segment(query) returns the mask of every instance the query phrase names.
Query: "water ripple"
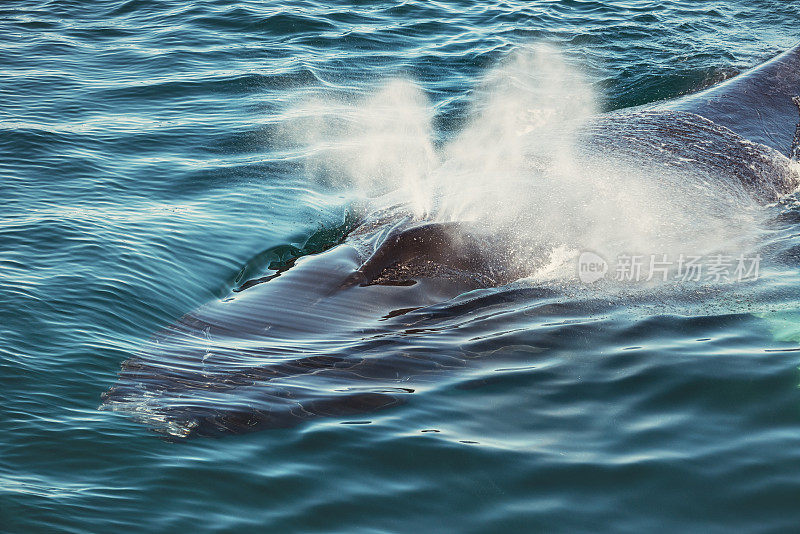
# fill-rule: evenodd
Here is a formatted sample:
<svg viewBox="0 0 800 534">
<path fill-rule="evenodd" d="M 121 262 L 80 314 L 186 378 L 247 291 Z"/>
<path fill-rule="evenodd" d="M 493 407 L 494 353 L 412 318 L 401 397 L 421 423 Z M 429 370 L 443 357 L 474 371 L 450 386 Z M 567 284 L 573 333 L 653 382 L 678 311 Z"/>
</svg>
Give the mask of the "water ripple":
<svg viewBox="0 0 800 534">
<path fill-rule="evenodd" d="M 424 309 L 399 309 L 350 339 L 289 340 L 282 349 L 298 358 L 362 352 L 430 363 L 432 353 L 438 367 L 412 381 L 384 381 L 368 389 L 410 398 L 393 410 L 312 421 L 298 428 L 184 443 L 161 441 L 125 417 L 97 410 L 101 393 L 114 383 L 120 363 L 138 352 L 153 334 L 204 303 L 227 299 L 243 281 L 337 242 L 351 194 L 311 179 L 305 163 L 310 153 L 287 132 L 297 102 L 326 93 L 348 103 L 396 77 L 411 77 L 431 103 L 433 141 L 440 144 L 462 131 L 485 70 L 511 51 L 542 39 L 555 43 L 586 73 L 610 109 L 656 101 L 721 81 L 792 45 L 797 38 L 797 2 L 773 0 L 713 2 L 624 0 L 335 2 L 103 1 L 14 1 L 0 5 L 0 194 L 0 421 L 0 522 L 4 531 L 253 530 L 282 532 L 531 531 L 793 531 L 798 523 L 798 317 L 796 205 L 774 206 L 775 224 L 765 235 L 764 249 L 773 269 L 769 277 L 733 298 L 711 290 L 602 300 L 556 288 L 487 290 Z M 255 341 L 239 354 L 247 365 L 264 361 Z"/>
</svg>

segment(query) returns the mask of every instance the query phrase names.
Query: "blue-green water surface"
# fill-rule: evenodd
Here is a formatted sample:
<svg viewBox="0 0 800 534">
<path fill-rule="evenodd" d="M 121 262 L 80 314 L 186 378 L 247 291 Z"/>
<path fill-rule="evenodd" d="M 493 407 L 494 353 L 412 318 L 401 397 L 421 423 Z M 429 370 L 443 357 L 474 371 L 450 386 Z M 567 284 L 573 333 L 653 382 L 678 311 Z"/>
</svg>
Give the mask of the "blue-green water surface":
<svg viewBox="0 0 800 534">
<path fill-rule="evenodd" d="M 754 291 L 710 305 L 685 298 L 678 306 L 631 311 L 624 302 L 606 303 L 598 313 L 579 304 L 554 311 L 512 301 L 465 319 L 445 335 L 422 338 L 416 346 L 431 350 L 497 354 L 483 367 L 437 377 L 403 406 L 358 417 L 319 419 L 288 429 L 172 443 L 123 416 L 98 409 L 101 394 L 113 384 L 121 364 L 159 329 L 268 268 L 274 246 L 304 247 L 311 235 L 336 241 L 350 205 L 348 191 L 311 179 L 302 145 L 283 143 L 287 115 L 301 96 L 314 94 L 369 95 L 385 80 L 400 76 L 416 81 L 432 104 L 436 143 L 442 143 L 461 129 L 479 77 L 510 52 L 537 40 L 554 43 L 590 77 L 607 110 L 668 98 L 723 80 L 792 46 L 800 36 L 800 2 L 779 0 L 628 0 L 329 2 L 26 1 L 0 3 L 0 512 L 2 532 L 733 532 L 793 532 L 800 523 L 800 337 L 794 324 L 800 313 L 797 207 L 790 202 L 773 208 L 778 226 L 764 241 L 783 252 Z"/>
</svg>

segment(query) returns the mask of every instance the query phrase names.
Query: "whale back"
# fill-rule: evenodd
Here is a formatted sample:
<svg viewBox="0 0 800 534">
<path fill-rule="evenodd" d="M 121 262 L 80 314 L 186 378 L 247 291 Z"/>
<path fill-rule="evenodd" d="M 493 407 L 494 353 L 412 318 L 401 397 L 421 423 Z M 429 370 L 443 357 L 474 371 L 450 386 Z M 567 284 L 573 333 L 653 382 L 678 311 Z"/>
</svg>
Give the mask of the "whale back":
<svg viewBox="0 0 800 534">
<path fill-rule="evenodd" d="M 791 155 L 798 120 L 798 109 L 792 98 L 800 94 L 800 44 L 769 61 L 708 89 L 667 102 L 656 104 L 657 108 L 679 111 L 691 112 L 709 119 L 718 125 L 726 127 L 745 138 L 773 148 L 785 155 Z"/>
</svg>

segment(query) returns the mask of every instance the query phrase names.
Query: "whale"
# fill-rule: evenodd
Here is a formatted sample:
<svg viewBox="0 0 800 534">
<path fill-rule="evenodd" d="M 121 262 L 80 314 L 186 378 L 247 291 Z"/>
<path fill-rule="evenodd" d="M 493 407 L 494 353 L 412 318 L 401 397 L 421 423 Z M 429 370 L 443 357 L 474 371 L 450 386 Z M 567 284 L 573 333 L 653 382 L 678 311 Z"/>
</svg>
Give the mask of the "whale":
<svg viewBox="0 0 800 534">
<path fill-rule="evenodd" d="M 122 363 L 115 383 L 103 394 L 100 409 L 119 412 L 170 439 L 224 435 L 295 426 L 311 419 L 355 417 L 408 402 L 426 378 L 469 365 L 471 356 L 457 350 L 414 350 L 413 344 L 397 350 L 398 341 L 433 330 L 440 324 L 476 309 L 516 299 L 546 299 L 553 296 L 554 288 L 533 285 L 499 293 L 484 290 L 512 285 L 526 275 L 508 239 L 474 221 L 437 221 L 414 215 L 400 205 L 385 205 L 363 216 L 343 240 L 324 251 L 299 257 L 274 274 L 245 282 L 225 298 L 213 300 L 155 333 L 139 350 Z M 670 100 L 597 115 L 579 130 L 577 146 L 583 151 L 652 167 L 680 165 L 704 180 L 730 180 L 742 194 L 768 204 L 797 189 L 800 179 L 795 162 L 800 154 L 800 98 L 800 45 L 763 64 L 706 89 Z"/>
</svg>

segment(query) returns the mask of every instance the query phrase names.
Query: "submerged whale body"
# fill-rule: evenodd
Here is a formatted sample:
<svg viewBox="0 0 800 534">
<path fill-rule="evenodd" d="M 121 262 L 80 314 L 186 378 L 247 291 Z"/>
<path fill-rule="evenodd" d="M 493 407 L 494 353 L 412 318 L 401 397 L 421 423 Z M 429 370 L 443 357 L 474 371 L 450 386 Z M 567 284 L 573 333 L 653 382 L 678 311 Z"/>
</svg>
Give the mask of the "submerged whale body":
<svg viewBox="0 0 800 534">
<path fill-rule="evenodd" d="M 520 293 L 463 295 L 470 290 L 502 286 L 527 276 L 508 241 L 475 223 L 418 221 L 397 207 L 375 211 L 350 233 L 345 242 L 325 252 L 301 258 L 293 266 L 261 283 L 249 283 L 229 298 L 211 302 L 157 333 L 141 351 L 123 363 L 117 383 L 104 394 L 101 408 L 119 411 L 168 436 L 185 437 L 291 426 L 315 417 L 356 415 L 396 405 L 415 392 L 407 379 L 467 365 L 469 357 L 457 351 L 392 350 L 398 340 L 472 309 L 519 297 Z M 800 92 L 800 46 L 755 69 L 702 92 L 671 101 L 598 116 L 579 132 L 579 146 L 589 159 L 595 154 L 651 167 L 688 166 L 699 182 L 724 179 L 732 183 L 730 194 L 746 195 L 761 202 L 771 202 L 798 187 L 798 174 L 787 155 L 797 151 L 797 109 L 791 98 Z M 553 290 L 535 287 L 519 290 L 528 298 L 548 298 Z"/>
</svg>

